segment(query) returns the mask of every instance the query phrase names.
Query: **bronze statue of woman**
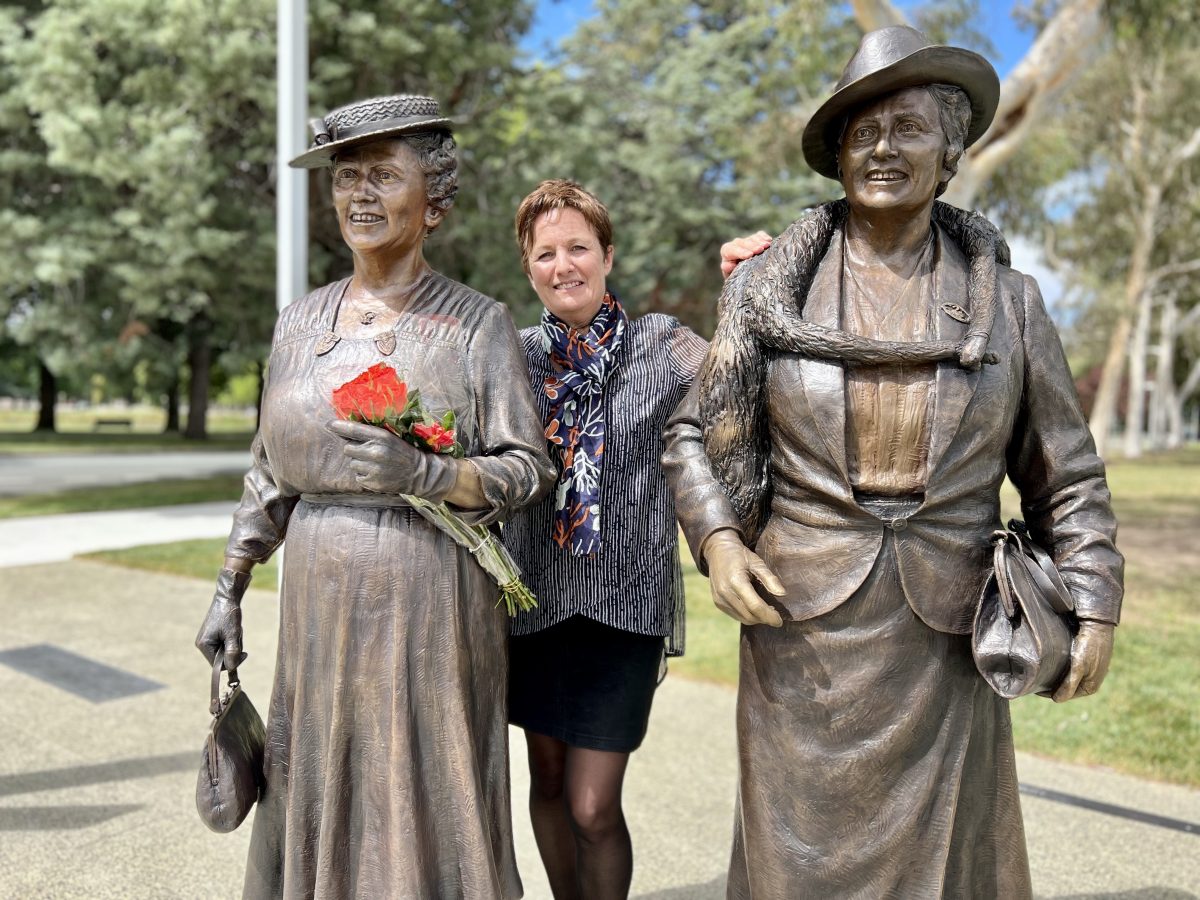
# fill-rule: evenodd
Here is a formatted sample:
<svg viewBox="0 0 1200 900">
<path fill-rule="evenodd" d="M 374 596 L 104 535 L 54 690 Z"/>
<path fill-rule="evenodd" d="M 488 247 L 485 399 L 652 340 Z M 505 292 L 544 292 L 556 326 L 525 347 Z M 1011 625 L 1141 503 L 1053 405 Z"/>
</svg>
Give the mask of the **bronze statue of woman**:
<svg viewBox="0 0 1200 900">
<path fill-rule="evenodd" d="M 286 538 L 277 665 L 267 724 L 266 783 L 255 816 L 245 887 L 248 898 L 327 896 L 513 898 L 521 894 L 511 835 L 506 722 L 507 622 L 493 582 L 471 555 L 403 502 L 401 494 L 448 503 L 470 522 L 488 525 L 539 499 L 554 479 L 531 392 L 523 377 L 524 356 L 506 307 L 432 270 L 423 257 L 423 243 L 449 210 L 457 190 L 455 143 L 435 100 L 395 95 L 353 103 L 315 121 L 315 144 L 291 165 L 332 168 L 333 202 L 343 238 L 354 255 L 354 275 L 317 289 L 284 309 L 275 330 L 261 422 L 213 602 L 196 642 L 210 660 L 222 652 L 230 669 L 242 654 L 240 606 L 252 566 L 266 560 Z M 383 428 L 335 419 L 331 392 L 379 362 L 393 367 L 433 411 L 453 410 L 465 460 L 422 452 Z"/>
<path fill-rule="evenodd" d="M 1103 465 L 1095 452 L 1059 340 L 1033 279 L 1008 267 L 1007 246 L 987 220 L 937 202 L 965 149 L 987 129 L 998 102 L 999 81 L 987 60 L 967 50 L 934 45 L 910 27 L 893 27 L 866 34 L 835 91 L 806 126 L 803 151 L 813 169 L 842 183 L 847 196 L 797 221 L 756 261 L 740 265 L 723 292 L 720 322 L 696 386 L 668 427 L 665 460 L 682 526 L 720 608 L 742 622 L 738 712 L 739 790 L 729 897 L 1027 898 L 1031 895 L 1008 708 L 975 670 L 968 632 L 991 562 L 990 533 L 1000 526 L 999 490 L 1006 474 L 1018 489 L 1032 538 L 1049 551 L 1075 599 L 1080 624 L 1059 701 L 1094 692 L 1107 671 L 1122 592 L 1122 568 Z"/>
</svg>

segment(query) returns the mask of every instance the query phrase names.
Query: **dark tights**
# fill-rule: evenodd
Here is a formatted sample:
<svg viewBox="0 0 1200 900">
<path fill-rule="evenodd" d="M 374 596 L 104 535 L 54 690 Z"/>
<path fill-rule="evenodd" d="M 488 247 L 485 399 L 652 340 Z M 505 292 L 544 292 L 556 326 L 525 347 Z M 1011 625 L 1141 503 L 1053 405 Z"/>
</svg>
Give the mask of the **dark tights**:
<svg viewBox="0 0 1200 900">
<path fill-rule="evenodd" d="M 534 833 L 555 900 L 624 900 L 628 895 L 632 874 L 632 845 L 621 807 L 622 783 L 630 754 L 577 748 L 549 736 L 526 731 L 531 782 L 530 811 Z"/>
</svg>

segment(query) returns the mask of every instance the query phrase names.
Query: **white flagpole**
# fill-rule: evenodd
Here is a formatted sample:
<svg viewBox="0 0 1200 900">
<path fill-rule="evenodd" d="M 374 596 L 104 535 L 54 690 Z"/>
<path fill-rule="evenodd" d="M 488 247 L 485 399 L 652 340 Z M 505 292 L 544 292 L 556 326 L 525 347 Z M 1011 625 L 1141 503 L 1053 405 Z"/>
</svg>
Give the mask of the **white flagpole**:
<svg viewBox="0 0 1200 900">
<path fill-rule="evenodd" d="M 306 149 L 308 57 L 307 36 L 307 0 L 277 0 L 277 157 L 276 166 L 277 220 L 276 305 L 280 310 L 308 291 L 307 266 L 307 171 L 288 168 L 287 162 Z"/>
<path fill-rule="evenodd" d="M 286 164 L 306 149 L 308 59 L 307 0 L 277 0 L 277 149 L 276 172 L 277 212 L 276 304 L 279 311 L 308 291 L 307 215 L 308 185 L 308 170 L 292 169 Z M 275 555 L 279 576 L 279 586 L 282 587 L 284 546 Z"/>
</svg>

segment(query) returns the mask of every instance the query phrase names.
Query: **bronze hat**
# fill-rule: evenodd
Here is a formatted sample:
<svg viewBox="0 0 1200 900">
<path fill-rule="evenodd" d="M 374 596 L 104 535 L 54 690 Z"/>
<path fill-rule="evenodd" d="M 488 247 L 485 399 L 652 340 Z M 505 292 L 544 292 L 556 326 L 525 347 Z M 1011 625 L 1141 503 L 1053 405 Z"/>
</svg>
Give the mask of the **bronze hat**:
<svg viewBox="0 0 1200 900">
<path fill-rule="evenodd" d="M 442 116 L 437 101 L 432 98 L 414 95 L 396 95 L 362 100 L 339 108 L 320 118 L 310 120 L 309 124 L 314 133 L 313 143 L 307 151 L 289 162 L 289 167 L 311 169 L 330 165 L 334 154 L 340 150 L 371 141 L 414 132 L 451 129 L 451 119 Z"/>
<path fill-rule="evenodd" d="M 817 172 L 836 181 L 839 177 L 837 155 L 843 120 L 854 109 L 876 99 L 909 87 L 938 83 L 957 86 L 967 94 L 973 112 L 964 145 L 969 147 L 986 131 L 992 120 L 999 100 L 999 79 L 993 67 L 983 56 L 965 49 L 932 44 L 924 34 L 908 26 L 892 26 L 865 33 L 830 97 L 813 115 L 804 130 L 802 146 L 806 161 Z"/>
</svg>

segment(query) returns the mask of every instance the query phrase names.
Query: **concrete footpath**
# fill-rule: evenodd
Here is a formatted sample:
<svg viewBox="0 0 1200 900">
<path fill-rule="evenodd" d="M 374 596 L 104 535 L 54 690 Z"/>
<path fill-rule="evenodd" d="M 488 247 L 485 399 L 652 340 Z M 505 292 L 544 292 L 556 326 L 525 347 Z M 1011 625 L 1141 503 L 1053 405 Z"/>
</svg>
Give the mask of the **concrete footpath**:
<svg viewBox="0 0 1200 900">
<path fill-rule="evenodd" d="M 250 466 L 251 456 L 248 450 L 235 451 L 169 451 L 113 453 L 0 454 L 0 496 L 24 495 L 88 487 L 131 484 L 169 478 L 201 478 L 219 474 L 244 473 Z"/>
<path fill-rule="evenodd" d="M 75 555 L 104 550 L 228 535 L 231 527 L 231 515 L 237 504 L 235 500 L 218 502 L 99 512 L 79 513 L 0 519 L 0 568 L 69 560 Z"/>
<path fill-rule="evenodd" d="M 194 784 L 207 723 L 208 672 L 191 643 L 212 592 L 205 582 L 77 561 L 0 568 L 0 689 L 4 713 L 0 741 L 0 898 L 131 898 L 234 898 L 239 894 L 251 823 L 226 836 L 207 832 L 194 812 Z M 1200 792 L 1020 755 L 1019 766 L 1035 893 L 1046 900 L 1195 900 L 1200 891 Z M 636 854 L 633 896 L 647 900 L 715 900 L 724 896 L 736 773 L 733 690 L 670 676 L 657 696 L 648 740 L 631 762 L 625 798 Z M 277 617 L 274 595 L 252 590 L 243 604 L 249 659 L 242 669 L 245 688 L 264 714 L 272 671 Z M 514 817 L 519 862 L 529 898 L 550 898 L 523 806 L 528 783 L 520 734 L 512 733 Z"/>
</svg>

